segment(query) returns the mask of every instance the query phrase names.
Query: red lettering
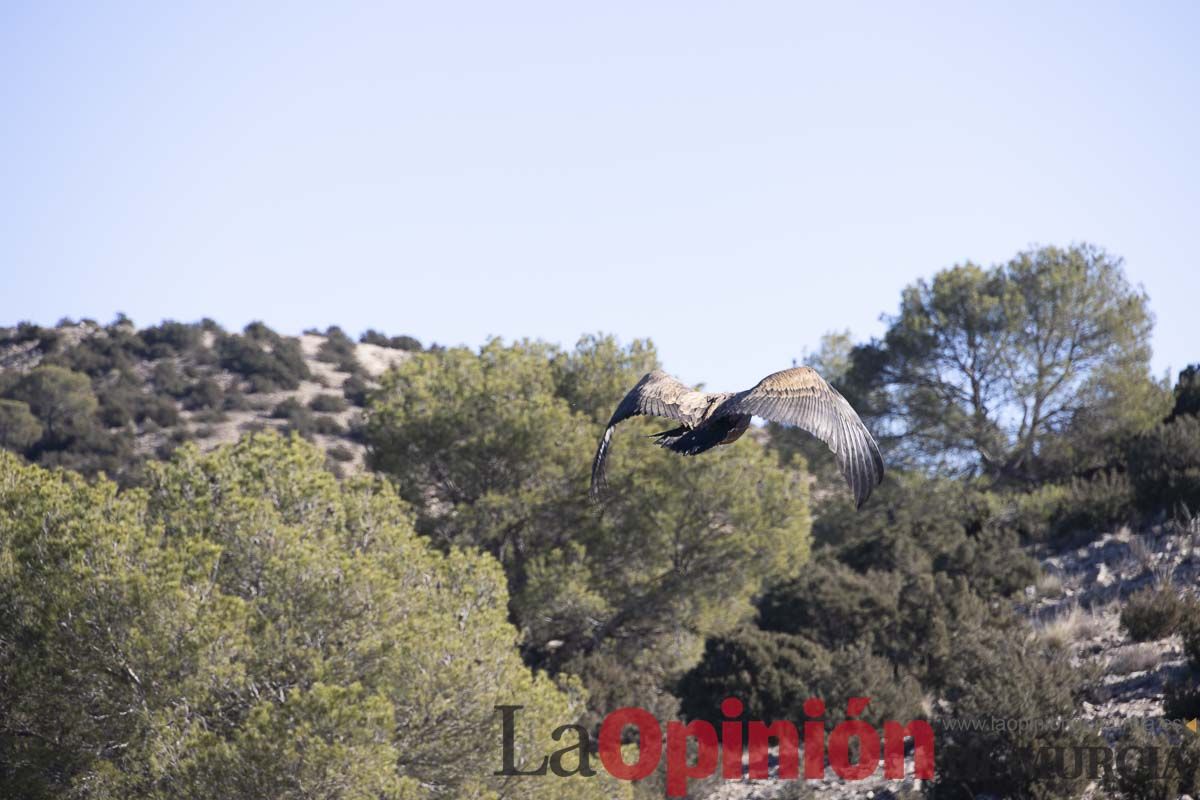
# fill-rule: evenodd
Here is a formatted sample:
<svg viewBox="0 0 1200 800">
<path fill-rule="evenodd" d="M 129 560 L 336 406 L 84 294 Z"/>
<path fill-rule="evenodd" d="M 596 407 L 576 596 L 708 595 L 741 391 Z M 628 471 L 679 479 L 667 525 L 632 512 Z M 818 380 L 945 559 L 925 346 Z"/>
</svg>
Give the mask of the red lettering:
<svg viewBox="0 0 1200 800">
<path fill-rule="evenodd" d="M 606 770 L 616 779 L 634 781 L 644 779 L 652 773 L 659 763 L 662 747 L 662 733 L 660 725 L 653 715 L 643 709 L 635 707 L 624 707 L 614 711 L 606 716 L 600 728 L 598 739 L 598 750 L 601 761 Z M 639 758 L 634 764 L 626 764 L 622 756 L 621 745 L 623 731 L 629 724 L 638 728 Z"/>
<path fill-rule="evenodd" d="M 712 774 L 717 766 L 718 745 L 716 732 L 711 723 L 703 720 L 695 720 L 685 725 L 675 721 L 668 722 L 667 727 L 666 794 L 671 797 L 685 797 L 687 793 L 687 783 L 689 778 L 702 778 Z M 695 765 L 688 765 L 688 739 L 695 739 L 697 743 L 697 756 Z"/>
<path fill-rule="evenodd" d="M 782 779 L 796 779 L 799 775 L 799 738 L 796 727 L 792 723 L 784 721 L 777 721 L 768 726 L 759 721 L 751 721 L 748 726 L 749 754 L 749 768 L 748 777 L 753 780 L 769 778 L 769 761 L 768 757 L 769 739 L 774 737 L 777 741 L 779 762 L 778 777 Z"/>
<path fill-rule="evenodd" d="M 923 780 L 931 780 L 934 776 L 934 736 L 932 728 L 926 720 L 914 720 L 903 726 L 899 722 L 889 721 L 884 723 L 884 777 L 890 779 L 899 779 L 904 777 L 904 738 L 911 736 L 914 741 L 914 776 Z"/>
</svg>

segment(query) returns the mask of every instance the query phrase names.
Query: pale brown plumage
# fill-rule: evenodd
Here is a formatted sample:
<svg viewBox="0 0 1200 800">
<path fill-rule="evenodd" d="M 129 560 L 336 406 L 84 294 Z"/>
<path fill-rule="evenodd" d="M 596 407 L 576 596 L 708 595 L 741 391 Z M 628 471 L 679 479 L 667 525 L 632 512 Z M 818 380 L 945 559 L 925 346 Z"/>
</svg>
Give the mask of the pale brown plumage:
<svg viewBox="0 0 1200 800">
<path fill-rule="evenodd" d="M 707 393 L 694 390 L 658 369 L 645 375 L 620 402 L 602 436 L 593 462 L 591 494 L 596 499 L 606 485 L 605 466 L 615 427 L 624 420 L 639 415 L 664 417 L 681 423 L 680 427 L 654 435 L 658 444 L 680 454 L 694 455 L 738 439 L 748 428 L 752 415 L 782 424 L 798 426 L 825 442 L 836 457 L 843 474 L 854 495 L 856 506 L 860 508 L 883 477 L 883 463 L 877 444 L 850 404 L 811 367 L 797 367 L 770 374 L 750 390 L 734 393 Z"/>
</svg>

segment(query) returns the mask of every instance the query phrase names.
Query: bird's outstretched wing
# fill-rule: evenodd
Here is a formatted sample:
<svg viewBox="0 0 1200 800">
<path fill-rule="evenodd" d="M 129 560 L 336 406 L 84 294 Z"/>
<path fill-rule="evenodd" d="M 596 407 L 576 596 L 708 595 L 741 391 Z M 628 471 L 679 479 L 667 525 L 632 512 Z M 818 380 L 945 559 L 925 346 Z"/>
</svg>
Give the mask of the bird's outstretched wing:
<svg viewBox="0 0 1200 800">
<path fill-rule="evenodd" d="M 843 474 L 853 492 L 857 507 L 861 507 L 876 486 L 882 481 L 884 469 L 881 455 L 876 442 L 851 405 L 811 367 L 802 366 L 773 373 L 762 380 L 754 388 L 733 396 L 720 410 L 721 414 L 731 413 L 750 414 L 782 424 L 798 426 L 825 442 L 836 457 Z"/>
<path fill-rule="evenodd" d="M 600 441 L 593 462 L 590 495 L 596 500 L 606 485 L 605 465 L 615 427 L 622 421 L 638 415 L 658 416 L 678 421 L 688 428 L 694 427 L 701 422 L 709 401 L 708 395 L 690 388 L 661 370 L 655 370 L 642 377 L 623 399 L 612 416 Z"/>
</svg>

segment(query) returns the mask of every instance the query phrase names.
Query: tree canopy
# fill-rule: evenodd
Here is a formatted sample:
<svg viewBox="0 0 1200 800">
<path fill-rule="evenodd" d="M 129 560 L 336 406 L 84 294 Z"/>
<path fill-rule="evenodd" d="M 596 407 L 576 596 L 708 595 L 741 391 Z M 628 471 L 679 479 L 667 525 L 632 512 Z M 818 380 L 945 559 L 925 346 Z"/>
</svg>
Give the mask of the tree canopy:
<svg viewBox="0 0 1200 800">
<path fill-rule="evenodd" d="M 323 455 L 313 445 L 272 435 L 258 435 L 203 455 L 189 445 L 168 463 L 151 465 L 147 489 L 122 492 L 105 480 L 90 484 L 73 474 L 22 465 L 16 456 L 0 452 L 0 796 L 27 798 L 261 798 L 612 797 L 621 789 L 600 778 L 536 780 L 507 785 L 491 775 L 501 765 L 498 704 L 524 704 L 515 737 L 518 765 L 558 748 L 549 732 L 578 718 L 584 697 L 577 683 L 531 672 L 519 659 L 516 630 L 508 623 L 504 573 L 492 557 L 472 549 L 436 550 L 414 532 L 409 511 L 387 484 L 368 477 L 339 482 L 322 467 Z"/>
<path fill-rule="evenodd" d="M 1120 260 L 1089 244 L 1067 248 L 1045 247 L 1020 253 L 1005 264 L 986 269 L 968 262 L 945 270 L 904 289 L 898 314 L 887 318 L 888 328 L 882 339 L 856 349 L 847 375 L 848 391 L 862 401 L 864 413 L 873 415 L 897 453 L 942 468 L 979 473 L 1006 480 L 1030 480 L 1066 470 L 1102 466 L 1105 448 L 1156 423 L 1168 409 L 1165 389 L 1151 378 L 1149 365 L 1152 319 L 1143 290 L 1129 285 Z"/>
</svg>

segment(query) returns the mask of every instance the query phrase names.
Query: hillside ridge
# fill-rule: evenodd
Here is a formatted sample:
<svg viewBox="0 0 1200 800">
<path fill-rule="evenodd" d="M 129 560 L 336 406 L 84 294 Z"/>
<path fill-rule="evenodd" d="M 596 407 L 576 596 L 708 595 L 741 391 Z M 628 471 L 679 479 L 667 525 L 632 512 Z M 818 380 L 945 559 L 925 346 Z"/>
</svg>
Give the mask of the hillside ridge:
<svg viewBox="0 0 1200 800">
<path fill-rule="evenodd" d="M 68 466 L 89 475 L 104 471 L 124 485 L 138 483 L 142 462 L 165 457 L 182 442 L 193 442 L 204 451 L 236 440 L 243 432 L 266 429 L 294 431 L 325 449 L 332 469 L 341 475 L 365 469 L 365 447 L 357 434 L 365 395 L 386 370 L 401 363 L 422 347 L 412 336 L 388 337 L 371 330 L 356 342 L 336 326 L 295 336 L 280 335 L 260 323 L 250 323 L 240 332 L 228 332 L 209 320 L 193 323 L 165 322 L 139 330 L 124 316 L 109 324 L 65 320 L 50 328 L 24 323 L 0 330 L 0 398 L 6 398 L 12 413 L 44 399 L 32 383 L 52 366 L 66 371 L 44 376 L 72 384 L 79 392 L 70 430 L 48 431 L 39 425 L 38 435 L 18 436 L 12 425 L 0 426 L 0 445 L 41 464 Z M 86 376 L 88 390 L 76 376 Z"/>
</svg>

